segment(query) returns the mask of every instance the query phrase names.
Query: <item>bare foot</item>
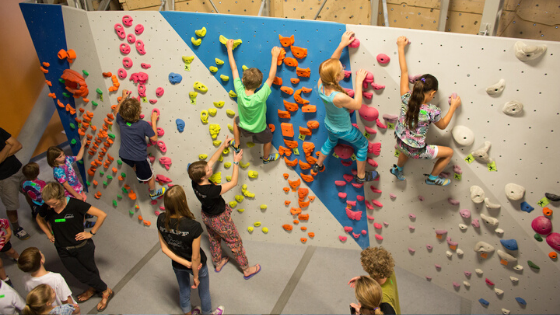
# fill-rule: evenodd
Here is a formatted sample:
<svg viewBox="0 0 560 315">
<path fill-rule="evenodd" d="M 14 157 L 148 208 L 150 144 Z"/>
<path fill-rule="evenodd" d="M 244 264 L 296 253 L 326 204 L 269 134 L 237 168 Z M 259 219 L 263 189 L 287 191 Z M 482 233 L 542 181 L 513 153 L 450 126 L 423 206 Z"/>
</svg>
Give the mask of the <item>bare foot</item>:
<svg viewBox="0 0 560 315">
<path fill-rule="evenodd" d="M 228 257 L 224 257 L 216 267 L 215 270 L 216 272 L 220 272 L 222 269 L 224 265 L 228 263 L 229 259 Z"/>
<path fill-rule="evenodd" d="M 77 302 L 80 303 L 84 302 L 90 299 L 96 292 L 94 288 L 90 287 L 88 290 L 77 296 Z"/>
<path fill-rule="evenodd" d="M 260 271 L 260 266 L 259 264 L 255 264 L 257 265 L 248 268 L 244 270 L 244 276 L 247 277 L 248 277 L 255 274 L 259 271 Z"/>
</svg>

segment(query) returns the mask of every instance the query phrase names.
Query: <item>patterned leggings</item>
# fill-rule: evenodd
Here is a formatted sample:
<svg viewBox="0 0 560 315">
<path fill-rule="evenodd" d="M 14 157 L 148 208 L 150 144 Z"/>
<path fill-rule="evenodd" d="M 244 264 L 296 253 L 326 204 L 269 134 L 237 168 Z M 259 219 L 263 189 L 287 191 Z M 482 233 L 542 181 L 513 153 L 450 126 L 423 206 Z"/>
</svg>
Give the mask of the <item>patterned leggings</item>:
<svg viewBox="0 0 560 315">
<path fill-rule="evenodd" d="M 223 239 L 234 255 L 237 262 L 243 270 L 249 267 L 248 260 L 239 234 L 231 217 L 232 209 L 230 206 L 226 205 L 225 211 L 221 214 L 217 216 L 209 216 L 202 212 L 202 217 L 203 221 L 206 226 L 210 242 L 210 248 L 214 265 L 216 266 L 221 262 L 222 258 L 221 240 Z"/>
</svg>

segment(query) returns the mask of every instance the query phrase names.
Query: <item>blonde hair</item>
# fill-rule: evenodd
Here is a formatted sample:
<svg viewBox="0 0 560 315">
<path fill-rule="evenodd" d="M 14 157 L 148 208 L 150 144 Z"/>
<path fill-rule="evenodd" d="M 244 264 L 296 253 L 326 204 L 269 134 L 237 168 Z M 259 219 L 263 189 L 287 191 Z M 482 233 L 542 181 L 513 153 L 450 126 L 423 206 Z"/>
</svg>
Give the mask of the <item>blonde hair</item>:
<svg viewBox="0 0 560 315">
<path fill-rule="evenodd" d="M 139 101 L 135 98 L 127 98 L 121 105 L 119 109 L 119 113 L 123 120 L 127 122 L 134 123 L 141 119 L 140 118 L 141 106 Z"/>
<path fill-rule="evenodd" d="M 388 278 L 393 274 L 395 264 L 393 259 L 390 253 L 382 247 L 368 247 L 361 252 L 361 261 L 363 268 L 373 279 L 377 280 L 381 279 Z"/>
<path fill-rule="evenodd" d="M 361 314 L 384 314 L 379 308 L 382 301 L 382 289 L 378 282 L 374 280 L 368 276 L 361 276 L 355 283 L 355 295 L 357 299 L 361 306 L 360 311 Z"/>
<path fill-rule="evenodd" d="M 40 284 L 30 291 L 26 298 L 26 304 L 22 312 L 24 314 L 40 314 L 44 313 L 47 309 L 47 303 L 51 301 L 53 292 L 51 287 L 46 284 Z"/>
<path fill-rule="evenodd" d="M 190 179 L 196 183 L 199 183 L 204 176 L 206 176 L 206 170 L 207 162 L 205 161 L 199 161 L 192 163 L 188 168 L 188 172 Z"/>
<path fill-rule="evenodd" d="M 56 146 L 52 146 L 48 148 L 47 153 L 47 161 L 49 165 L 50 166 L 54 168 L 54 167 L 58 166 L 57 162 L 55 161 L 63 152 L 63 150 Z"/>
<path fill-rule="evenodd" d="M 319 73 L 322 83 L 325 87 L 329 87 L 337 91 L 349 95 L 344 88 L 342 88 L 338 82 L 338 77 L 342 70 L 340 65 L 340 61 L 334 58 L 330 58 L 321 63 L 319 69 Z"/>
<path fill-rule="evenodd" d="M 177 217 L 179 220 L 181 217 L 185 217 L 191 220 L 195 220 L 195 217 L 189 208 L 187 202 L 186 195 L 182 187 L 177 185 L 175 185 L 168 189 L 167 189 L 164 195 L 164 206 L 166 210 L 165 214 L 164 225 L 167 230 L 170 230 L 170 221 L 172 216 Z M 178 229 L 179 221 L 178 219 L 175 229 Z"/>
<path fill-rule="evenodd" d="M 44 201 L 47 201 L 53 199 L 59 200 L 63 200 L 65 196 L 65 190 L 63 186 L 60 183 L 56 182 L 49 182 L 43 189 L 41 194 Z"/>
<path fill-rule="evenodd" d="M 247 90 L 256 90 L 262 83 L 263 75 L 261 71 L 257 68 L 249 68 L 243 72 L 242 81 L 243 84 Z"/>
</svg>

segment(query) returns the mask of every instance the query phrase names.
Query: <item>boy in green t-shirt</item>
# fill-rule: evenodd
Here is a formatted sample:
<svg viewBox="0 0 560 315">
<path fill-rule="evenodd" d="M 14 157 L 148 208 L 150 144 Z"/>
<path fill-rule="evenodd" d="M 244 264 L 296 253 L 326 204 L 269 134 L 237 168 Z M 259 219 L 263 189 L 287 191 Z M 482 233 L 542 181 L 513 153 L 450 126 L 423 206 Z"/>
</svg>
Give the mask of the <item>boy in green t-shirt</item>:
<svg viewBox="0 0 560 315">
<path fill-rule="evenodd" d="M 228 40 L 227 45 L 228 56 L 234 82 L 234 87 L 237 95 L 238 109 L 238 115 L 234 119 L 234 141 L 230 141 L 230 146 L 238 153 L 240 149 L 240 131 L 246 137 L 251 136 L 254 143 L 263 143 L 263 163 L 266 164 L 279 159 L 279 154 L 270 154 L 272 137 L 272 133 L 266 122 L 266 112 L 267 110 L 266 101 L 271 92 L 270 88 L 275 77 L 277 69 L 277 60 L 281 48 L 275 47 L 271 50 L 272 58 L 271 66 L 268 78 L 263 86 L 259 91 L 255 93 L 256 89 L 261 85 L 263 77 L 262 72 L 256 68 L 251 68 L 244 71 L 242 80 L 240 79 L 233 54 L 233 40 Z"/>
</svg>

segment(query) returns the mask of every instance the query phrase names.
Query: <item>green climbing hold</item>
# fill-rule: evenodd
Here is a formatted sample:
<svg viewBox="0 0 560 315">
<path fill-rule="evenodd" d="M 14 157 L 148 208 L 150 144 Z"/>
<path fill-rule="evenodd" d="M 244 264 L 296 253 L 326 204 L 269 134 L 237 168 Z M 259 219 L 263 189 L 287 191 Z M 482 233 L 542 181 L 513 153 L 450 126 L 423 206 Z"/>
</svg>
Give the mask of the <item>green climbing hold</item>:
<svg viewBox="0 0 560 315">
<path fill-rule="evenodd" d="M 94 106 L 98 106 L 98 103 L 94 101 L 92 101 L 92 105 Z"/>
<path fill-rule="evenodd" d="M 72 145 L 74 145 L 78 142 L 74 139 L 72 139 L 71 142 Z"/>
<path fill-rule="evenodd" d="M 113 200 L 113 206 L 117 207 L 115 206 L 117 206 L 117 201 L 115 200 Z"/>
<path fill-rule="evenodd" d="M 85 76 L 89 76 L 89 72 L 85 70 L 82 70 L 82 71 Z"/>
<path fill-rule="evenodd" d="M 104 176 L 102 175 L 104 175 L 104 171 L 100 171 L 100 175 Z"/>
<path fill-rule="evenodd" d="M 128 193 L 128 190 L 124 187 L 121 188 L 122 192 L 123 190 L 123 193 L 127 194 L 125 193 Z"/>
<path fill-rule="evenodd" d="M 86 180 L 86 185 L 89 186 L 92 184 L 90 182 Z"/>
<path fill-rule="evenodd" d="M 74 130 L 76 128 L 75 124 L 71 123 L 69 124 L 70 128 Z"/>
<path fill-rule="evenodd" d="M 117 193 L 117 198 L 120 199 L 122 199 L 122 196 L 118 194 Z"/>
<path fill-rule="evenodd" d="M 534 237 L 538 242 L 542 242 L 543 240 L 544 239 L 540 236 L 541 235 L 537 233 L 537 234 L 534 235 Z"/>
<path fill-rule="evenodd" d="M 115 139 L 116 136 L 114 134 L 110 133 L 108 135 L 111 139 Z"/>
<path fill-rule="evenodd" d="M 123 172 L 122 171 L 121 176 L 124 178 L 126 178 L 126 174 Z"/>
<path fill-rule="evenodd" d="M 102 95 L 103 93 L 101 89 L 99 88 L 97 88 L 96 91 L 98 94 Z"/>
<path fill-rule="evenodd" d="M 63 96 L 68 98 L 72 96 L 66 92 L 63 92 Z"/>
<path fill-rule="evenodd" d="M 107 181 L 103 181 L 103 185 L 106 186 L 108 185 Z"/>
<path fill-rule="evenodd" d="M 65 84 L 65 80 L 61 78 L 58 79 L 60 83 Z"/>
<path fill-rule="evenodd" d="M 83 160 L 80 160 L 76 163 L 83 164 L 84 163 Z"/>
<path fill-rule="evenodd" d="M 534 268 L 532 269 L 540 270 L 540 267 L 532 262 L 533 261 L 528 260 L 528 263 L 529 267 Z"/>
<path fill-rule="evenodd" d="M 129 213 L 132 215 L 134 215 L 134 211 L 133 210 L 129 210 Z"/>
<path fill-rule="evenodd" d="M 107 178 L 108 179 L 110 180 L 113 179 L 112 175 L 108 175 Z"/>
<path fill-rule="evenodd" d="M 123 162 L 119 159 L 118 161 L 117 159 L 117 164 L 120 165 L 122 165 Z"/>
</svg>

